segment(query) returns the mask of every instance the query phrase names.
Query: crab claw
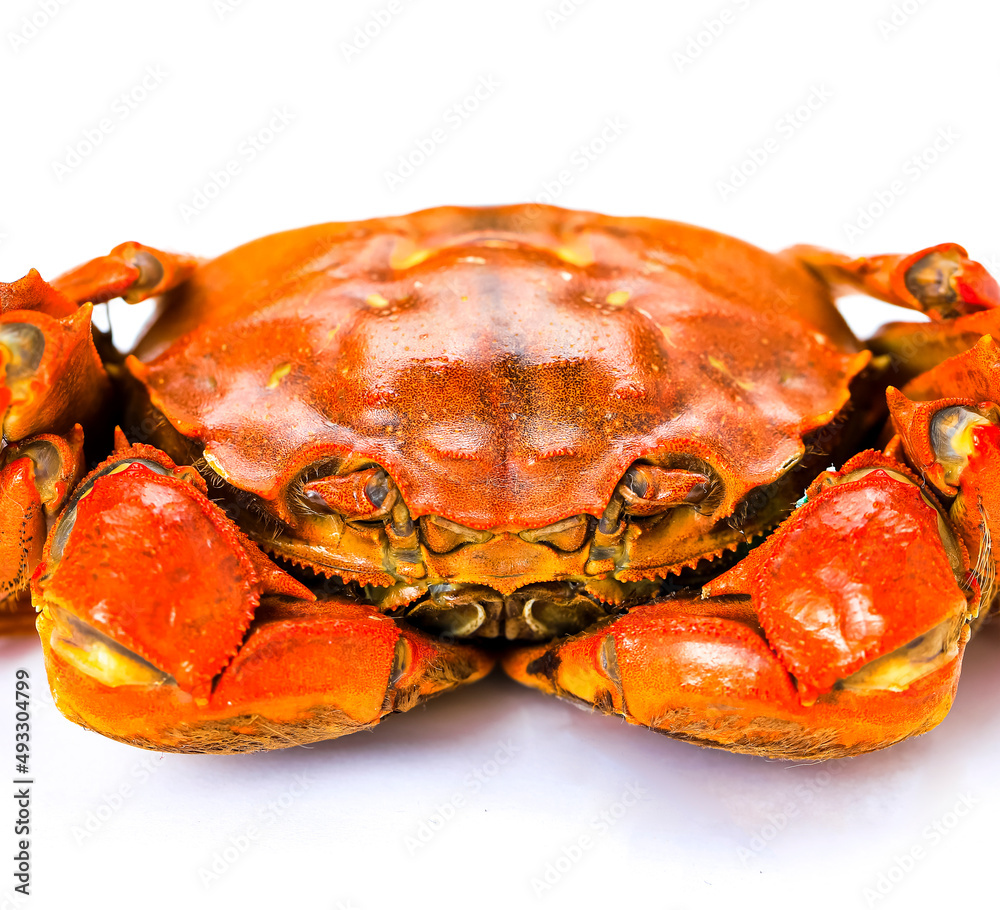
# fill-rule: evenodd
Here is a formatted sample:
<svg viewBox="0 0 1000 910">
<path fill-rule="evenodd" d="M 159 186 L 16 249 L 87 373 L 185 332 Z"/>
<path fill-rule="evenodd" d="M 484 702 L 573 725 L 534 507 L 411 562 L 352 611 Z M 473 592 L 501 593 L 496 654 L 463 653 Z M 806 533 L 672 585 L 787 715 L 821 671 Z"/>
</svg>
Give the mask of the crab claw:
<svg viewBox="0 0 1000 910">
<path fill-rule="evenodd" d="M 135 446 L 115 454 L 84 479 L 55 526 L 46 547 L 43 568 L 35 586 L 36 603 L 45 608 L 64 611 L 158 667 L 196 698 L 207 696 L 213 678 L 235 655 L 270 579 L 260 568 L 271 564 L 205 495 L 192 469 L 178 468 L 170 459 L 150 447 Z M 272 566 L 282 591 L 308 598 L 310 593 Z M 99 589 L 93 589 L 93 566 L 101 566 Z"/>
<path fill-rule="evenodd" d="M 938 662 L 954 656 L 965 624 L 978 610 L 978 592 L 966 589 L 969 567 L 966 551 L 935 504 L 920 491 L 915 479 L 905 468 L 878 453 L 866 452 L 850 460 L 840 472 L 826 472 L 807 490 L 807 501 L 766 541 L 737 566 L 705 586 L 704 595 L 750 595 L 766 638 L 796 679 L 801 700 L 810 703 L 856 673 L 889 654 L 906 651 L 915 642 L 917 658 L 892 663 L 882 683 L 900 689 L 931 667 L 924 650 L 928 636 L 943 646 L 931 655 Z"/>
<path fill-rule="evenodd" d="M 626 616 L 567 643 L 524 652 L 506 662 L 507 671 L 524 683 L 579 699 L 665 733 L 711 745 L 781 757 L 819 758 L 868 751 L 928 729 L 942 719 L 951 702 L 969 622 L 978 606 L 977 589 L 965 590 L 969 566 L 963 547 L 934 503 L 924 497 L 907 469 L 871 451 L 849 461 L 841 472 L 824 473 L 807 491 L 807 500 L 771 537 L 736 566 L 704 587 L 702 600 L 682 598 L 635 609 Z"/>
<path fill-rule="evenodd" d="M 376 723 L 384 714 L 405 709 L 427 696 L 486 674 L 491 662 L 467 647 L 454 646 L 399 629 L 394 622 L 356 604 L 334 599 L 318 603 L 310 591 L 271 562 L 205 495 L 203 480 L 191 468 L 181 467 L 150 446 L 124 446 L 119 438 L 119 451 L 82 481 L 49 537 L 33 590 L 50 678 L 59 706 L 70 718 L 107 735 L 150 748 L 183 751 L 245 751 L 323 739 Z"/>
<path fill-rule="evenodd" d="M 783 759 L 834 758 L 881 748 L 934 727 L 948 713 L 957 684 L 960 661 L 958 655 L 920 678 L 903 691 L 847 688 L 821 697 L 812 705 L 803 704 L 794 678 L 769 645 L 746 602 L 723 598 L 704 601 L 690 596 L 640 606 L 621 617 L 565 641 L 517 649 L 506 656 L 503 667 L 509 676 L 524 684 L 670 736 L 701 745 Z"/>
<path fill-rule="evenodd" d="M 41 432 L 66 432 L 76 423 L 86 425 L 96 419 L 110 389 L 109 381 L 93 341 L 91 329 L 91 306 L 76 307 L 33 272 L 14 284 L 0 284 L 0 300 L 4 305 L 0 317 L 0 422 L 5 440 L 16 441 Z"/>
</svg>

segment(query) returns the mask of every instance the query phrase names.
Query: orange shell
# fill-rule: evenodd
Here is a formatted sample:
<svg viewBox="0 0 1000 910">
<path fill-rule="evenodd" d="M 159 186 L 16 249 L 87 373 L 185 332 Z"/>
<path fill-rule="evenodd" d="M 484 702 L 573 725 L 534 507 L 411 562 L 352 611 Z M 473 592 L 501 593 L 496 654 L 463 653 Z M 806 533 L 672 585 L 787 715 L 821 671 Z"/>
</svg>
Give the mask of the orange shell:
<svg viewBox="0 0 1000 910">
<path fill-rule="evenodd" d="M 168 307 L 128 363 L 157 406 L 181 433 L 200 442 L 231 485 L 274 500 L 297 474 L 321 460 L 348 456 L 381 464 L 391 473 L 414 517 L 433 513 L 471 527 L 538 527 L 582 512 L 600 516 L 624 471 L 637 459 L 665 460 L 673 452 L 705 460 L 725 479 L 725 507 L 730 510 L 749 489 L 773 481 L 803 452 L 802 435 L 831 421 L 849 399 L 848 382 L 869 360 L 833 306 L 826 287 L 801 265 L 712 231 L 654 219 L 616 218 L 543 206 L 514 206 L 488 209 L 437 208 L 405 217 L 322 225 L 265 237 L 202 265 L 168 300 Z"/>
</svg>

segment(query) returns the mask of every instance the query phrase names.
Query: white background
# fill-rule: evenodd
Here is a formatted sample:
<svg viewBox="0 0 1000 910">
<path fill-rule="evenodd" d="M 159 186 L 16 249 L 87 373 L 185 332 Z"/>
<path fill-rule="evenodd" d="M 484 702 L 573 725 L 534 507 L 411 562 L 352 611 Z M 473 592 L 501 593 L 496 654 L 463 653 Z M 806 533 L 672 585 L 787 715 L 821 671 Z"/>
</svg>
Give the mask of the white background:
<svg viewBox="0 0 1000 910">
<path fill-rule="evenodd" d="M 264 233 L 311 223 L 393 214 L 442 203 L 486 204 L 537 200 L 625 215 L 653 215 L 705 224 L 771 248 L 810 241 L 860 254 L 912 250 L 952 239 L 997 268 L 998 6 L 985 0 L 886 1 L 616 2 L 551 3 L 402 0 L 381 33 L 355 54 L 344 50 L 382 3 L 73 1 L 5 2 L 0 13 L 0 277 L 12 281 L 34 266 L 48 278 L 127 239 L 211 256 Z M 29 907 L 509 907 L 928 907 L 968 901 L 980 884 L 994 894 L 1000 738 L 1000 636 L 994 628 L 973 644 L 954 711 L 935 732 L 882 753 L 823 765 L 778 763 L 704 750 L 581 712 L 496 677 L 353 737 L 304 749 L 241 757 L 158 756 L 111 742 L 64 721 L 45 696 L 38 646 L 27 640 L 0 644 L 1 741 L 11 748 L 14 667 L 29 667 L 34 681 L 34 892 Z M 401 184 L 386 177 L 437 128 L 445 138 Z M 887 317 L 885 309 L 852 300 L 854 324 L 867 331 Z M 0 808 L 0 858 L 14 850 L 11 800 Z M 475 111 L 453 112 L 478 85 L 496 84 Z M 751 171 L 762 147 L 770 150 L 750 177 L 733 189 L 733 168 Z M 623 813 L 617 803 L 631 785 L 646 795 Z M 610 118 L 621 126 L 612 143 L 593 144 Z M 0 893 L 10 891 L 12 861 L 0 859 Z M 277 109 L 286 122 L 278 134 L 262 133 Z M 224 187 L 217 174 L 232 159 L 239 168 Z M 257 135 L 260 148 L 251 161 L 245 142 Z M 503 747 L 512 754 L 505 765 L 490 764 Z"/>
</svg>

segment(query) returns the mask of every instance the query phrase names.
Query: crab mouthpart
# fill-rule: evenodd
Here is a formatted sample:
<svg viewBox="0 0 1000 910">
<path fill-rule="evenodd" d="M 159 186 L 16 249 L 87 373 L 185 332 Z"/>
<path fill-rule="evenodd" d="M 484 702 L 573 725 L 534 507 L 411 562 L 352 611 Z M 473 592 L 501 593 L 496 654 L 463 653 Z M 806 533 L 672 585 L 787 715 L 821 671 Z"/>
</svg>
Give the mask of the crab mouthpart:
<svg viewBox="0 0 1000 910">
<path fill-rule="evenodd" d="M 543 640 L 577 633 L 608 617 L 665 592 L 667 587 L 664 583 L 645 581 L 624 584 L 616 582 L 553 581 L 526 585 L 505 594 L 486 585 L 441 583 L 427 586 L 395 587 L 384 590 L 368 588 L 366 592 L 380 609 L 392 608 L 401 603 L 394 615 L 402 616 L 410 623 L 429 632 L 456 638 L 505 638 L 509 640 Z"/>
</svg>

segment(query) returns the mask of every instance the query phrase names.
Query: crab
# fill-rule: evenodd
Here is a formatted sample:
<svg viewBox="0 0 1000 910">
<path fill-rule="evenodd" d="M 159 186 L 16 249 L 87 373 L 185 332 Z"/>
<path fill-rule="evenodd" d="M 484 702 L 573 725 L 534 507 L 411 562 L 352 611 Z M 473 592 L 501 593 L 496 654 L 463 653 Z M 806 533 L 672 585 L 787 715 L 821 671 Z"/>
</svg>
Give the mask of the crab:
<svg viewBox="0 0 1000 910">
<path fill-rule="evenodd" d="M 35 272 L 1 288 L 0 591 L 9 625 L 34 607 L 54 701 L 67 718 L 119 741 L 162 751 L 239 752 L 303 744 L 367 728 L 430 697 L 482 678 L 497 664 L 524 685 L 693 743 L 780 758 L 830 758 L 878 749 L 933 728 L 951 707 L 966 643 L 993 609 L 1000 494 L 1000 353 L 990 333 L 1000 325 L 1000 288 L 960 245 L 858 259 L 803 245 L 774 255 L 722 234 L 678 223 L 530 206 L 430 209 L 407 216 L 323 225 L 267 236 L 207 262 L 129 242 L 47 283 Z M 157 298 L 157 315 L 127 357 L 90 325 L 94 304 Z M 833 300 L 858 291 L 928 315 L 931 321 L 892 323 L 863 345 L 850 331 Z"/>
</svg>

